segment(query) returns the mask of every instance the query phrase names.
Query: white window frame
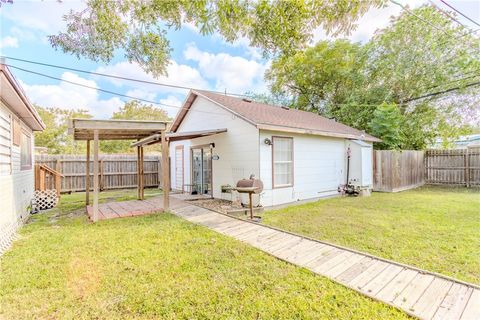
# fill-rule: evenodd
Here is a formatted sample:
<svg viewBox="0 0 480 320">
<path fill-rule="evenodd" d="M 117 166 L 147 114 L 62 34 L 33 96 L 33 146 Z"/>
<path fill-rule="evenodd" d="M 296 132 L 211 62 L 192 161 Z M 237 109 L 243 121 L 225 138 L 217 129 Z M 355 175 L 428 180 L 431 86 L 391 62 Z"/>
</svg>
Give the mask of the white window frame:
<svg viewBox="0 0 480 320">
<path fill-rule="evenodd" d="M 272 136 L 272 188 L 275 189 L 281 188 L 292 187 L 294 184 L 294 139 L 293 137 L 283 136 Z M 280 140 L 283 139 L 287 139 L 291 141 L 291 160 L 289 161 L 282 161 L 282 163 L 291 163 L 291 167 L 290 178 L 291 183 L 287 184 L 276 184 L 275 181 L 275 164 L 279 162 L 275 160 L 275 144 L 276 144 L 275 140 Z"/>
</svg>

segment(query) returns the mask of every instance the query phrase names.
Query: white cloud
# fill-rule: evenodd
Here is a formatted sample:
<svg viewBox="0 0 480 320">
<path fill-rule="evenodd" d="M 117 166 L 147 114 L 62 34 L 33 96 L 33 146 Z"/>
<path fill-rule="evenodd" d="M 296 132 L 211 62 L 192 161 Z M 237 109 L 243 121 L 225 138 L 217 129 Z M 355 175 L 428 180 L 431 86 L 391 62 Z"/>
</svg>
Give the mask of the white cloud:
<svg viewBox="0 0 480 320">
<path fill-rule="evenodd" d="M 12 4 L 3 4 L 0 13 L 1 20 L 7 19 L 15 22 L 15 25 L 24 28 L 33 30 L 46 34 L 53 34 L 63 29 L 65 25 L 65 21 L 63 19 L 63 15 L 67 14 L 70 10 L 79 11 L 86 7 L 83 1 L 76 0 L 74 1 L 16 1 Z"/>
<path fill-rule="evenodd" d="M 44 107 L 57 107 L 65 109 L 86 109 L 96 118 L 108 118 L 125 103 L 117 97 L 113 97 L 108 99 L 100 99 L 98 90 L 86 88 L 63 82 L 52 85 L 29 85 L 20 81 L 30 101 Z M 62 79 L 97 88 L 98 87 L 95 81 L 86 79 L 69 72 L 64 72 L 61 77 Z"/>
<path fill-rule="evenodd" d="M 188 44 L 184 52 L 184 57 L 189 60 L 196 62 L 202 75 L 211 80 L 215 81 L 215 89 L 220 91 L 227 90 L 227 92 L 243 93 L 247 91 L 261 91 L 265 89 L 263 77 L 268 64 L 264 64 L 253 60 L 248 60 L 239 56 L 233 56 L 227 53 L 214 54 L 199 50 L 195 44 Z"/>
<path fill-rule="evenodd" d="M 97 68 L 94 72 L 104 73 L 147 81 L 157 82 L 202 89 L 208 89 L 209 86 L 207 81 L 202 76 L 198 70 L 187 65 L 179 64 L 172 59 L 167 69 L 168 75 L 156 78 L 144 72 L 138 64 L 130 63 L 126 61 L 114 64 L 115 65 Z M 179 92 L 185 93 L 185 90 L 174 89 L 169 87 L 160 86 L 151 84 L 146 84 L 110 78 L 107 78 L 110 82 L 119 87 L 128 86 L 134 88 L 140 89 L 147 92 L 152 92 L 156 93 L 160 92 L 164 93 Z"/>
<path fill-rule="evenodd" d="M 175 96 L 169 94 L 166 98 L 162 99 L 160 99 L 160 103 L 165 104 L 170 106 L 171 107 L 165 106 L 161 106 L 161 108 L 166 110 L 168 114 L 169 117 L 174 118 L 180 109 L 181 105 L 182 105 L 182 101 Z"/>
<path fill-rule="evenodd" d="M 17 38 L 9 36 L 7 36 L 0 39 L 0 48 L 9 48 L 7 47 L 17 48 L 19 42 Z"/>
<path fill-rule="evenodd" d="M 156 97 L 156 93 L 147 91 L 141 89 L 135 88 L 136 89 L 129 90 L 125 93 L 126 95 L 134 97 L 139 99 L 154 100 Z"/>
</svg>

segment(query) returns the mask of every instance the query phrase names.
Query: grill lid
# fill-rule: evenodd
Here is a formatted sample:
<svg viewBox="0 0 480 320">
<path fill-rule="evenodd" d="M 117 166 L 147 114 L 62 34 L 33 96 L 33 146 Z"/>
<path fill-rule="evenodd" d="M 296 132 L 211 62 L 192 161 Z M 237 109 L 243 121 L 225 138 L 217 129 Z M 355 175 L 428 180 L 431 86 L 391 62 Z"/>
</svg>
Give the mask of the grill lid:
<svg viewBox="0 0 480 320">
<path fill-rule="evenodd" d="M 253 193 L 258 194 L 262 192 L 263 190 L 263 183 L 260 179 L 255 179 L 255 176 L 252 174 L 249 179 L 243 179 L 238 181 L 236 185 L 236 190 L 241 193 L 246 193 L 254 191 L 253 192 Z"/>
</svg>

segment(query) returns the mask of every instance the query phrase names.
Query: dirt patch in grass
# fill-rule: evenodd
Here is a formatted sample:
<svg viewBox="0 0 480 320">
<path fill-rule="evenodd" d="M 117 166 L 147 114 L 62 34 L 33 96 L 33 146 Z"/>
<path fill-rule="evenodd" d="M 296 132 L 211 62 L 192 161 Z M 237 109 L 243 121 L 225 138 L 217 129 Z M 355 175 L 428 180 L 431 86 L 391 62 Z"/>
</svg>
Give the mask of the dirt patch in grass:
<svg viewBox="0 0 480 320">
<path fill-rule="evenodd" d="M 246 209 L 239 203 L 221 199 L 201 199 L 199 200 L 195 200 L 189 201 L 193 204 L 202 207 L 215 211 L 225 213 L 225 214 L 233 210 Z"/>
<path fill-rule="evenodd" d="M 82 257 L 74 257 L 69 264 L 67 276 L 67 286 L 72 292 L 76 298 L 81 300 L 94 294 L 101 285 L 101 272 L 97 263 L 96 263 L 89 257 L 84 256 Z"/>
</svg>

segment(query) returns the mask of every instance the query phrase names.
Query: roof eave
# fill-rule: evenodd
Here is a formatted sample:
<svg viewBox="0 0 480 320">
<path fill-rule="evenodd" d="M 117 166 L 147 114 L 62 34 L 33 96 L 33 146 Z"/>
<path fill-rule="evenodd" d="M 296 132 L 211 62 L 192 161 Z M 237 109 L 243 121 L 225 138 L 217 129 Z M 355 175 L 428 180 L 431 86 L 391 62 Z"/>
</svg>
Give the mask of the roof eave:
<svg viewBox="0 0 480 320">
<path fill-rule="evenodd" d="M 271 125 L 269 124 L 257 124 L 257 128 L 262 130 L 277 131 L 302 134 L 306 134 L 338 138 L 355 139 L 372 142 L 381 142 L 382 140 L 367 134 L 363 135 L 348 134 L 344 133 L 326 131 L 306 129 L 291 127 Z"/>
<path fill-rule="evenodd" d="M 5 77 L 10 84 L 14 90 L 16 94 L 22 102 L 23 105 L 27 110 L 31 117 L 23 117 L 23 119 L 31 118 L 33 120 L 33 124 L 30 124 L 31 129 L 35 131 L 43 131 L 46 127 L 40 116 L 33 105 L 29 101 L 21 87 L 13 75 L 10 71 L 7 66 L 2 63 L 0 65 L 0 70 L 5 76 Z M 18 112 L 16 105 L 8 105 L 12 108 L 17 112 Z"/>
</svg>

